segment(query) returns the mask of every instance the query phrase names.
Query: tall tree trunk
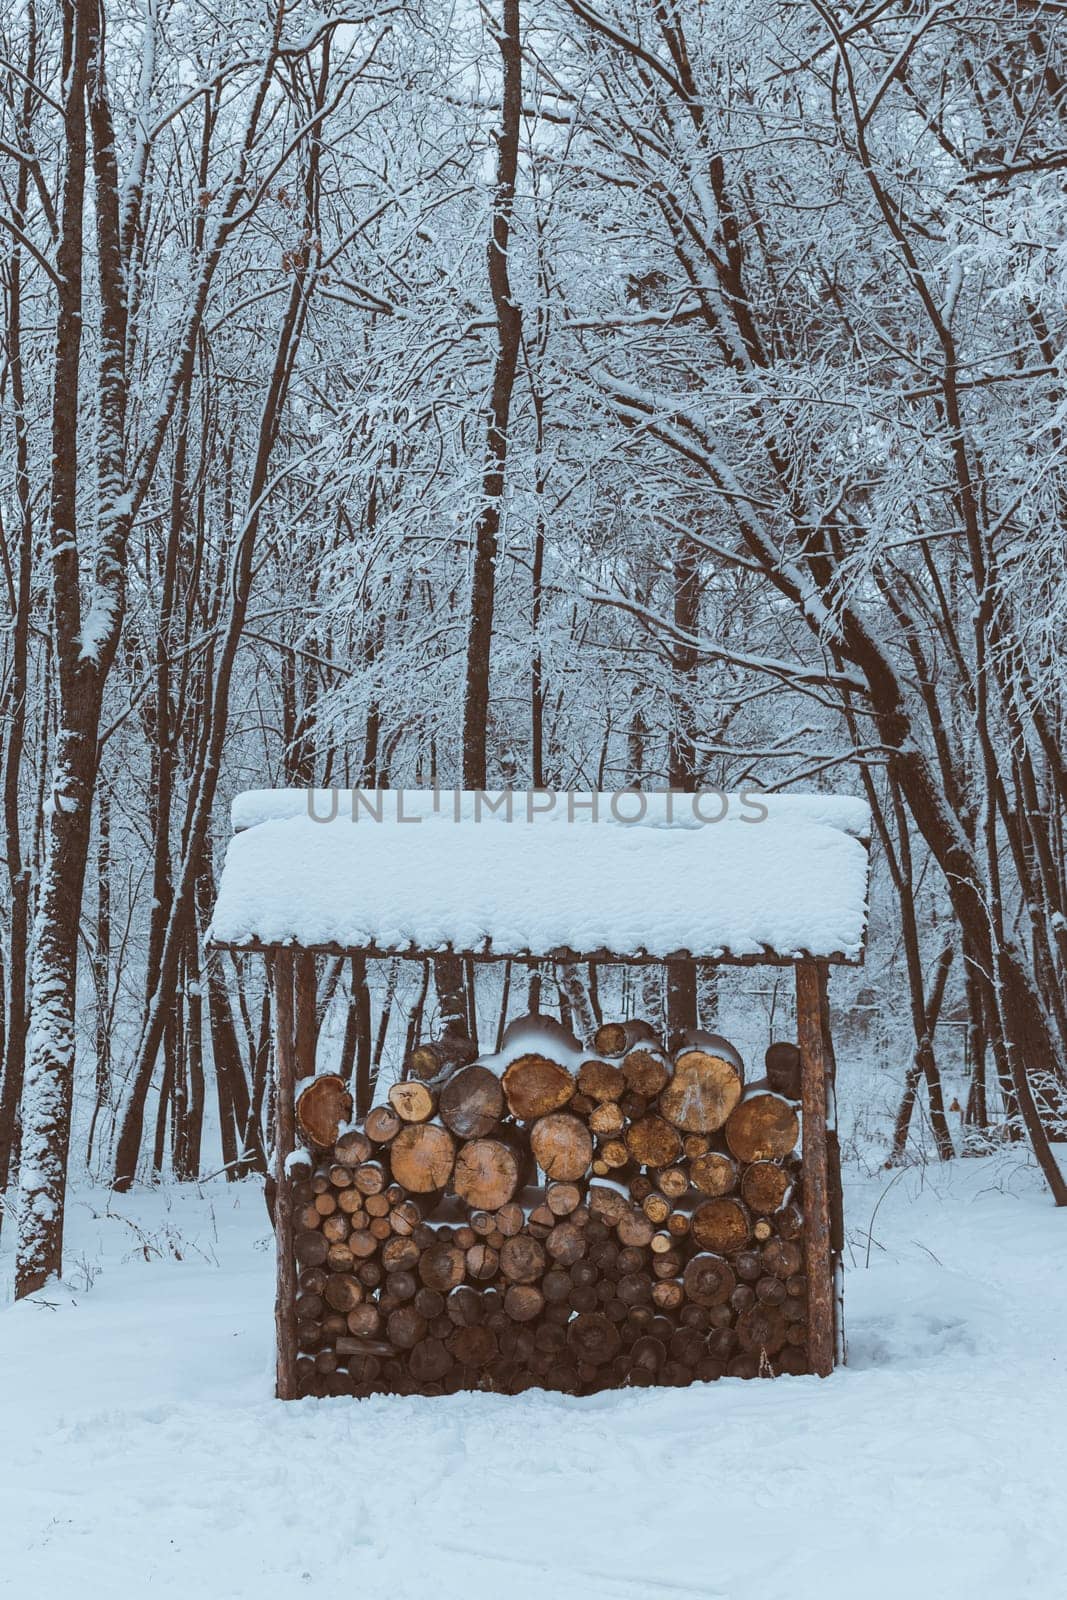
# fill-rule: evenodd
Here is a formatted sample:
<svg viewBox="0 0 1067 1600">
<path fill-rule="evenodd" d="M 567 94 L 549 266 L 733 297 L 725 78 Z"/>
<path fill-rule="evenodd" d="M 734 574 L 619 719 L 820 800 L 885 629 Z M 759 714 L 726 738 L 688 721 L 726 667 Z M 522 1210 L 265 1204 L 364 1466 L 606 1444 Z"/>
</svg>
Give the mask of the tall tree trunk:
<svg viewBox="0 0 1067 1600">
<path fill-rule="evenodd" d="M 671 710 L 668 739 L 668 788 L 692 794 L 696 790 L 697 776 L 693 705 L 699 657 L 694 647 L 678 641 L 672 649 Z M 700 608 L 699 551 L 691 539 L 682 538 L 673 563 L 673 621 L 681 639 L 698 635 Z M 666 979 L 667 1034 L 674 1047 L 685 1033 L 696 1028 L 698 1020 L 697 975 L 694 961 L 682 958 L 668 963 Z"/>
<path fill-rule="evenodd" d="M 200 1174 L 205 1096 L 205 1084 L 203 1058 L 203 1011 L 199 952 L 195 919 L 190 919 L 185 958 L 186 992 L 186 1021 L 184 1033 L 189 1094 L 184 1155 L 185 1159 L 185 1175 L 193 1180 Z"/>
<path fill-rule="evenodd" d="M 678 1048 L 685 1033 L 694 1029 L 697 1023 L 697 1002 L 696 963 L 690 959 L 678 959 L 666 963 L 666 990 L 667 1034 L 669 1046 L 672 1050 Z"/>
<path fill-rule="evenodd" d="M 438 956 L 433 958 L 433 973 L 438 1005 L 438 1025 L 441 1033 L 469 1037 L 470 1015 L 463 960 L 457 956 Z"/>
<path fill-rule="evenodd" d="M 111 1017 L 110 1010 L 111 932 L 110 788 L 101 780 L 98 786 L 97 835 L 97 898 L 96 937 L 93 955 L 95 1074 L 94 1104 L 87 1140 L 87 1164 L 91 1163 L 99 1119 L 111 1102 L 111 1051 L 110 1047 Z"/>
<path fill-rule="evenodd" d="M 85 101 L 87 73 L 92 46 L 91 7 L 64 0 L 62 11 L 63 56 L 67 65 L 63 109 L 64 172 L 57 253 L 58 286 L 52 410 L 52 476 L 49 513 L 59 706 L 52 790 L 44 821 L 44 859 L 36 917 L 32 965 L 29 1052 L 22 1098 L 23 1125 L 15 1288 L 18 1298 L 35 1292 L 61 1270 L 74 1059 L 77 948 L 82 888 L 89 844 L 99 693 L 95 663 L 81 661 L 81 602 L 77 552 L 78 394 L 81 362 L 83 214 L 87 168 Z"/>
<path fill-rule="evenodd" d="M 522 104 L 519 0 L 502 0 L 502 28 L 496 36 L 503 63 L 502 117 L 498 136 L 497 176 L 488 254 L 488 274 L 496 319 L 498 346 L 491 395 L 482 486 L 482 503 L 475 532 L 463 723 L 463 784 L 468 790 L 487 787 L 487 742 L 490 672 L 498 546 L 508 444 L 511 404 L 521 340 L 521 310 L 512 297 L 509 273 L 509 251 L 517 175 Z"/>
<path fill-rule="evenodd" d="M 364 1116 L 373 1103 L 377 1073 L 372 1073 L 372 1029 L 371 998 L 365 957 L 352 956 L 350 971 L 352 991 L 350 1001 L 355 1027 L 355 1087 L 354 1102 L 356 1116 Z"/>
<path fill-rule="evenodd" d="M 562 963 L 557 966 L 556 973 L 560 993 L 566 1000 L 572 1030 L 582 1043 L 590 1045 L 598 1024 L 587 977 L 577 965 Z"/>
<path fill-rule="evenodd" d="M 256 538 L 268 483 L 269 462 L 278 436 L 294 358 L 306 317 L 307 301 L 303 277 L 296 276 L 277 343 L 273 370 L 260 421 L 256 459 L 249 490 L 248 510 L 233 554 L 228 615 L 222 632 L 219 656 L 211 691 L 203 759 L 193 784 L 187 810 L 182 857 L 160 960 L 158 980 L 139 1045 L 116 1148 L 114 1187 L 123 1192 L 133 1181 L 141 1138 L 144 1109 L 169 1007 L 173 1002 L 185 919 L 207 845 L 208 827 L 216 793 L 227 729 L 231 683 L 251 593 Z M 247 1114 L 247 1096 L 243 1107 L 235 1107 L 237 1125 L 242 1128 Z"/>
<path fill-rule="evenodd" d="M 7 293 L 7 358 L 10 374 L 14 456 L 15 496 L 19 511 L 17 556 L 10 579 L 12 612 L 10 677 L 5 703 L 2 783 L 5 854 L 9 899 L 5 1036 L 0 1090 L 0 1197 L 6 1194 L 11 1173 L 19 1105 L 23 1088 L 27 1026 L 27 976 L 32 860 L 24 853 L 19 802 L 19 787 L 26 730 L 32 569 L 34 530 L 22 346 L 22 249 L 16 242 L 8 256 L 4 275 Z M 22 135 L 27 139 L 37 100 L 32 87 L 37 65 L 36 11 L 32 4 L 27 7 L 26 83 L 21 97 L 20 118 Z M 20 228 L 26 220 L 29 176 L 26 163 L 19 163 L 12 217 Z"/>
<path fill-rule="evenodd" d="M 706 1031 L 717 1031 L 719 1024 L 719 968 L 714 962 L 704 960 L 696 962 L 696 984 L 697 1026 Z"/>
<path fill-rule="evenodd" d="M 175 1072 L 175 1053 L 172 1037 L 168 1034 L 164 1051 L 164 1066 L 157 1105 L 150 1177 L 154 1179 L 162 1179 L 165 1175 L 168 1117 L 173 1130 L 176 1121 L 174 1084 Z"/>
<path fill-rule="evenodd" d="M 916 1048 L 914 1060 L 906 1075 L 905 1085 L 897 1115 L 888 1166 L 899 1163 L 903 1158 L 920 1079 L 925 1077 L 929 1092 L 931 1124 L 939 1157 L 943 1160 L 952 1159 L 955 1153 L 945 1111 L 940 1075 L 937 1070 L 933 1039 L 943 1000 L 948 975 L 954 956 L 954 947 L 950 945 L 943 950 L 936 967 L 930 992 L 927 997 L 913 995 L 913 1020 L 916 1032 Z"/>
<path fill-rule="evenodd" d="M 245 1141 L 250 1121 L 250 1105 L 247 1082 L 241 1057 L 239 1041 L 221 955 L 212 953 L 204 962 L 204 983 L 218 1106 L 222 1155 L 228 1178 L 242 1176 L 250 1170 L 252 1163 L 247 1164 L 241 1159 L 249 1148 Z M 207 928 L 214 899 L 214 878 L 206 863 L 202 868 L 196 890 L 200 930 Z"/>
<path fill-rule="evenodd" d="M 543 981 L 542 973 L 539 965 L 535 963 L 529 968 L 527 988 L 527 1011 L 532 1014 L 540 1013 Z"/>
<path fill-rule="evenodd" d="M 639 967 L 639 1016 L 650 1023 L 658 1034 L 663 1031 L 665 1022 L 665 1011 L 664 1004 L 666 988 L 663 965 L 650 963 Z"/>
<path fill-rule="evenodd" d="M 987 1045 L 982 991 L 972 964 L 964 950 L 964 975 L 968 1013 L 967 1037 L 971 1079 L 965 1111 L 965 1124 L 984 1130 L 988 1127 L 987 1087 L 986 1070 Z"/>
</svg>

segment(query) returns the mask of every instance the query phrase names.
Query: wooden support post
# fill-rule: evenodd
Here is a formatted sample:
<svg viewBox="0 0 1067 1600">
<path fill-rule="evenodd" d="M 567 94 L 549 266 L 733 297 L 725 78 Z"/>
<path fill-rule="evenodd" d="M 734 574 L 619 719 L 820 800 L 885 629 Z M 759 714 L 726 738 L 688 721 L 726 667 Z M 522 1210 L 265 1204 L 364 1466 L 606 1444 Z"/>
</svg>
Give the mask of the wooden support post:
<svg viewBox="0 0 1067 1600">
<path fill-rule="evenodd" d="M 296 981 L 296 1075 L 299 1080 L 315 1075 L 317 1020 L 316 1015 L 317 987 L 315 957 L 311 951 L 299 950 L 295 957 Z"/>
<path fill-rule="evenodd" d="M 828 1376 L 833 1369 L 835 1348 L 833 1267 L 830 1231 L 830 1195 L 827 1141 L 827 1066 L 824 1039 L 824 991 L 818 962 L 801 961 L 796 968 L 798 1041 L 801 1054 L 806 1275 L 808 1283 L 808 1329 L 811 1369 L 818 1376 Z"/>
<path fill-rule="evenodd" d="M 296 1399 L 296 1341 L 293 1183 L 287 1171 L 287 1159 L 295 1147 L 296 1028 L 294 1010 L 294 958 L 291 950 L 279 950 L 273 965 L 274 1038 L 276 1073 L 275 1140 L 274 1154 L 276 1189 L 274 1213 L 276 1252 L 276 1398 L 283 1400 Z"/>
<path fill-rule="evenodd" d="M 829 969 L 826 963 L 819 963 L 821 1017 L 825 1067 L 828 1177 L 830 1221 L 830 1243 L 834 1290 L 834 1364 L 841 1367 L 847 1363 L 847 1346 L 845 1337 L 843 1261 L 844 1243 L 843 1196 L 836 1091 L 837 1068 L 831 1028 L 828 991 Z"/>
</svg>

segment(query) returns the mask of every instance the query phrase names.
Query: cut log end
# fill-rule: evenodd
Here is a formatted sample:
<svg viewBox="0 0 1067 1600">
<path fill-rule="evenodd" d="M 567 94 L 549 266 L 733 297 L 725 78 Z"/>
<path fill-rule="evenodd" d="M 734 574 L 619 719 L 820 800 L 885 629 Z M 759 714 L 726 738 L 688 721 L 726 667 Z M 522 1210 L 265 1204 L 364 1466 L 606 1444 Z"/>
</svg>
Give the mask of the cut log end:
<svg viewBox="0 0 1067 1600">
<path fill-rule="evenodd" d="M 681 1140 L 676 1128 L 654 1112 L 645 1116 L 627 1128 L 624 1138 L 625 1147 L 631 1157 L 639 1164 L 654 1168 L 667 1167 L 679 1158 L 682 1151 Z"/>
<path fill-rule="evenodd" d="M 352 1116 L 352 1099 L 343 1079 L 333 1074 L 324 1074 L 313 1079 L 296 1099 L 296 1117 L 298 1128 L 311 1144 L 322 1150 L 332 1149 L 338 1138 L 340 1128 Z"/>
<path fill-rule="evenodd" d="M 389 1103 L 403 1122 L 416 1124 L 428 1121 L 434 1114 L 437 1108 L 436 1095 L 427 1083 L 416 1080 L 408 1080 L 391 1085 L 388 1094 Z"/>
<path fill-rule="evenodd" d="M 791 1180 L 785 1169 L 771 1161 L 756 1161 L 746 1168 L 741 1181 L 741 1197 L 752 1211 L 765 1215 L 773 1213 L 781 1207 L 791 1186 Z"/>
<path fill-rule="evenodd" d="M 748 1211 L 740 1201 L 731 1196 L 706 1200 L 694 1211 L 691 1222 L 692 1235 L 700 1250 L 725 1255 L 742 1250 L 752 1236 Z"/>
<path fill-rule="evenodd" d="M 451 1134 L 444 1128 L 433 1124 L 405 1125 L 392 1141 L 389 1154 L 394 1179 L 412 1193 L 421 1194 L 444 1188 L 452 1175 L 455 1159 L 455 1144 Z"/>
<path fill-rule="evenodd" d="M 671 1080 L 659 1097 L 659 1113 L 683 1132 L 689 1134 L 704 1134 L 716 1131 L 723 1126 L 741 1098 L 742 1088 L 741 1075 L 733 1062 L 702 1050 L 686 1049 L 677 1056 Z"/>
<path fill-rule="evenodd" d="M 466 1139 L 484 1138 L 494 1132 L 504 1112 L 504 1093 L 499 1078 L 487 1067 L 474 1063 L 456 1072 L 441 1089 L 438 1108 L 441 1121 L 456 1137 Z"/>
<path fill-rule="evenodd" d="M 743 1099 L 730 1114 L 725 1126 L 726 1145 L 737 1160 L 747 1163 L 782 1159 L 793 1151 L 799 1135 L 799 1120 L 792 1104 L 780 1096 L 770 1093 L 760 1092 Z"/>
<path fill-rule="evenodd" d="M 670 1080 L 671 1070 L 667 1057 L 657 1048 L 639 1047 L 630 1051 L 622 1062 L 622 1068 L 626 1083 L 630 1091 L 650 1099 L 660 1094 Z"/>
<path fill-rule="evenodd" d="M 456 1160 L 452 1180 L 455 1193 L 469 1205 L 479 1210 L 495 1210 L 509 1202 L 514 1195 L 519 1181 L 518 1159 L 508 1145 L 494 1139 L 483 1138 L 469 1142 L 462 1147 Z"/>
<path fill-rule="evenodd" d="M 593 1157 L 593 1141 L 589 1129 L 581 1119 L 567 1112 L 555 1112 L 540 1118 L 530 1131 L 530 1147 L 537 1163 L 548 1179 L 571 1182 L 584 1176 Z"/>
<path fill-rule="evenodd" d="M 560 1109 L 572 1098 L 576 1089 L 575 1077 L 560 1063 L 538 1054 L 528 1054 L 515 1059 L 506 1070 L 502 1080 L 503 1089 L 511 1114 L 521 1121 L 533 1121 Z"/>
</svg>

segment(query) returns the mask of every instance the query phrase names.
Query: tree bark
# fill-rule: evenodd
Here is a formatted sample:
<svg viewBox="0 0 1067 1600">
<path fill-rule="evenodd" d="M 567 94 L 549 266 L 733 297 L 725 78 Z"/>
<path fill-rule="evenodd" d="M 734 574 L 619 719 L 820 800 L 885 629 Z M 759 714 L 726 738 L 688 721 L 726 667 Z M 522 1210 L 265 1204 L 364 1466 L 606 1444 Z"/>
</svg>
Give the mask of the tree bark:
<svg viewBox="0 0 1067 1600">
<path fill-rule="evenodd" d="M 62 1269 L 62 1246 L 74 1060 L 77 953 L 81 900 L 89 843 L 101 685 L 95 661 L 82 659 L 80 578 L 77 547 L 78 411 L 82 324 L 83 216 L 87 168 L 86 86 L 93 41 L 92 7 L 65 0 L 62 9 L 63 56 L 68 63 L 63 102 L 63 139 L 66 157 L 56 261 L 59 278 L 52 405 L 52 474 L 49 515 L 59 708 L 51 791 L 44 821 L 44 859 L 33 942 L 29 1052 L 22 1098 L 23 1131 L 15 1283 L 16 1298 L 34 1293 Z"/>
<path fill-rule="evenodd" d="M 18 507 L 18 545 L 13 587 L 10 676 L 4 703 L 5 727 L 2 783 L 5 851 L 9 904 L 3 1068 L 0 1084 L 0 1196 L 7 1193 L 15 1147 L 15 1133 L 24 1080 L 27 1027 L 27 980 L 32 864 L 24 852 L 19 804 L 19 789 L 26 727 L 34 535 L 33 503 L 22 347 L 22 251 L 17 242 L 10 252 L 5 271 L 7 295 L 7 359 L 10 373 L 14 452 L 15 497 Z M 37 66 L 36 10 L 27 9 L 26 81 L 21 93 L 20 125 L 28 139 L 37 100 L 33 87 Z M 29 175 L 26 164 L 20 162 L 15 186 L 13 220 L 21 228 L 27 217 Z"/>
<path fill-rule="evenodd" d="M 955 1153 L 948 1126 L 940 1080 L 933 1048 L 933 1037 L 942 1005 L 948 975 L 954 956 L 954 946 L 948 945 L 938 960 L 929 997 L 914 1003 L 917 1040 L 915 1059 L 907 1073 L 902 1097 L 896 1120 L 888 1165 L 897 1164 L 903 1157 L 920 1078 L 925 1077 L 930 1095 L 931 1124 L 939 1157 L 951 1160 Z"/>
<path fill-rule="evenodd" d="M 498 159 L 488 255 L 488 274 L 497 328 L 497 352 L 491 393 L 482 488 L 482 504 L 475 530 L 463 724 L 463 785 L 469 789 L 486 788 L 490 672 L 498 547 L 508 447 L 511 405 L 521 341 L 521 311 L 512 294 L 509 271 L 509 252 L 517 176 L 522 103 L 519 0 L 502 0 L 502 27 L 496 36 L 503 63 L 502 115 L 497 139 Z"/>
</svg>

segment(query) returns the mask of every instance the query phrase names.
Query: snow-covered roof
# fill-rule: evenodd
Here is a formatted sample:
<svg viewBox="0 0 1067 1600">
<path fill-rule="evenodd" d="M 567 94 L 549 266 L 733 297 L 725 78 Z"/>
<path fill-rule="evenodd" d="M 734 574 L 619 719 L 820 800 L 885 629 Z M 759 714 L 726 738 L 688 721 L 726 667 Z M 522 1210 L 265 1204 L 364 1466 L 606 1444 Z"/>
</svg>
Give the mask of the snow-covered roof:
<svg viewBox="0 0 1067 1600">
<path fill-rule="evenodd" d="M 211 945 L 252 949 L 281 946 L 405 955 L 444 950 L 481 956 L 662 958 L 682 954 L 721 960 L 861 959 L 866 925 L 868 808 L 862 799 L 824 795 L 619 794 L 512 794 L 283 790 L 249 792 L 233 802 L 233 827 L 208 940 Z"/>
</svg>

